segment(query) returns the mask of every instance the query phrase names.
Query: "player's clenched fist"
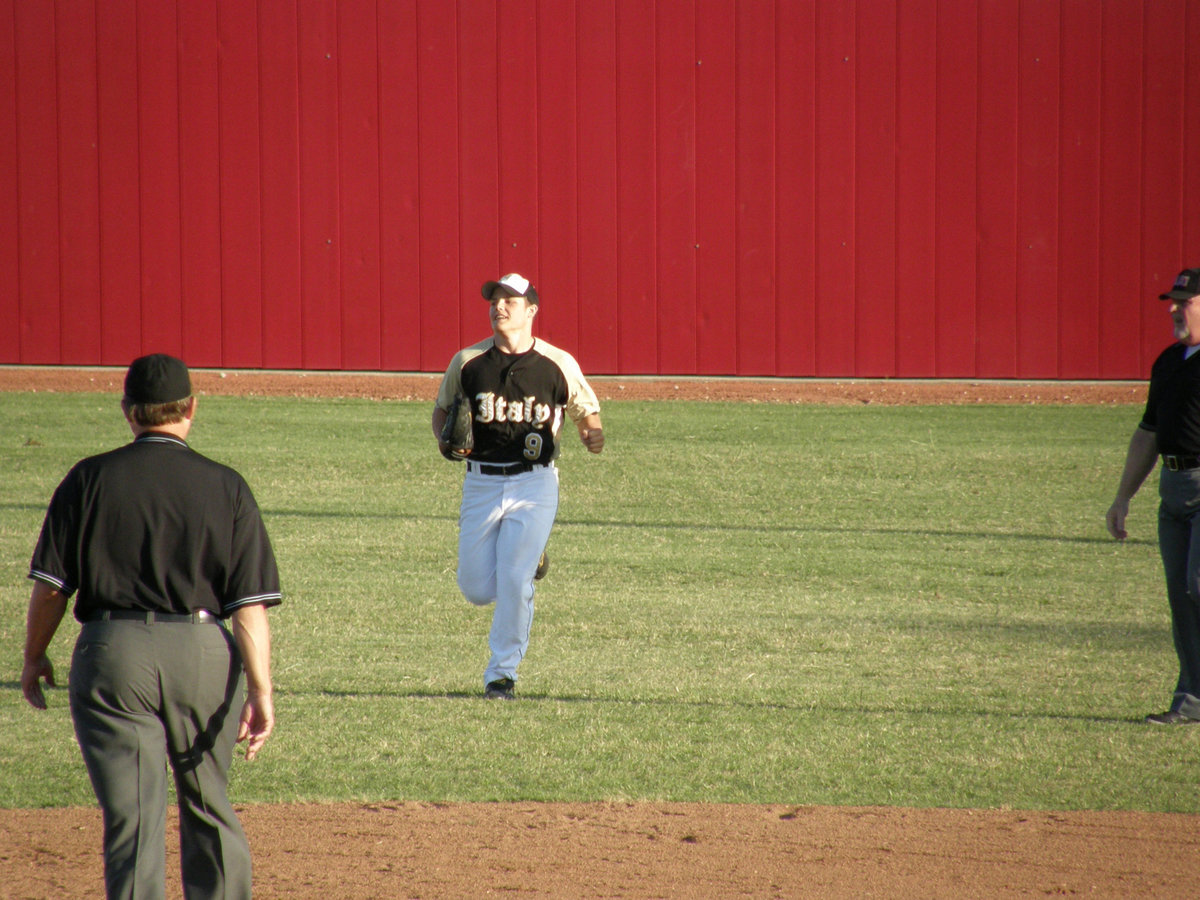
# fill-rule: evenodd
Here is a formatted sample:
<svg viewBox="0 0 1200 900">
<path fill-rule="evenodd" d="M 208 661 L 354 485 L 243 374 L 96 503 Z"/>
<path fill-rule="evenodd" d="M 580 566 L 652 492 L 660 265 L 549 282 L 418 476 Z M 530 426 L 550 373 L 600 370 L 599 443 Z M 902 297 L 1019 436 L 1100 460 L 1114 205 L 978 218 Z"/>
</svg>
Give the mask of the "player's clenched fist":
<svg viewBox="0 0 1200 900">
<path fill-rule="evenodd" d="M 604 445 L 604 434 L 598 414 L 590 414 L 580 421 L 577 425 L 582 442 L 591 453 L 600 453 Z"/>
</svg>

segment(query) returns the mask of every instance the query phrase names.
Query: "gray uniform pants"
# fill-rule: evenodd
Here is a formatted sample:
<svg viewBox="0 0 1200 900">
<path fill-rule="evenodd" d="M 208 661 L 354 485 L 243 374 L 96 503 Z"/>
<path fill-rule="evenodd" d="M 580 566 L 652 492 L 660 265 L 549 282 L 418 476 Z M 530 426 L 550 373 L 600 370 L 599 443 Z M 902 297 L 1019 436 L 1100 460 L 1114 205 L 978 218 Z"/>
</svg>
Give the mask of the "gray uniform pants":
<svg viewBox="0 0 1200 900">
<path fill-rule="evenodd" d="M 104 818 L 104 864 L 107 898 L 162 898 L 165 894 L 165 835 L 168 765 L 174 776 L 179 809 L 182 880 L 186 899 L 250 897 L 251 869 L 248 843 L 227 795 L 227 774 L 231 764 L 243 696 L 241 657 L 229 632 L 219 624 L 153 623 L 118 620 L 84 623 L 75 646 L 70 673 L 70 701 L 76 736 Z"/>
<path fill-rule="evenodd" d="M 1192 718 L 1200 718 L 1200 470 L 1171 471 L 1164 468 L 1160 475 L 1159 544 L 1165 575 L 1172 622 L 1173 639 L 1181 669 L 1170 708 Z"/>
</svg>

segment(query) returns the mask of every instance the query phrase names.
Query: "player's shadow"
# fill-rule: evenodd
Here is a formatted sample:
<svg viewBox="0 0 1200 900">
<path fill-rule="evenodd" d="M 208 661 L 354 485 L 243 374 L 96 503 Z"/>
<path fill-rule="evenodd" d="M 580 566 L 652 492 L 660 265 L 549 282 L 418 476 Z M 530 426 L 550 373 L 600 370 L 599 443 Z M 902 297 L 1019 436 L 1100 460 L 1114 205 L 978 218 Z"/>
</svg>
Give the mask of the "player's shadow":
<svg viewBox="0 0 1200 900">
<path fill-rule="evenodd" d="M 521 704 L 579 704 L 616 707 L 630 706 L 674 708 L 764 710 L 815 717 L 860 717 L 866 715 L 936 719 L 955 719 L 1042 722 L 1076 722 L 1110 724 L 1145 724 L 1142 716 L 1132 717 L 1113 714 L 1024 711 L 981 708 L 919 707 L 911 708 L 856 704 L 787 703 L 731 700 L 627 697 L 610 697 L 564 693 L 518 693 L 516 701 L 486 700 L 480 691 L 441 691 L 416 689 L 407 691 L 283 691 L 276 689 L 276 696 L 320 696 L 338 699 L 404 699 L 437 701 L 441 700 L 473 702 L 503 708 L 519 709 Z"/>
<path fill-rule="evenodd" d="M 694 531 L 795 534 L 802 537 L 809 535 L 840 535 L 845 534 L 907 536 L 925 538 L 984 540 L 1000 539 L 1032 543 L 1054 542 L 1090 545 L 1118 543 L 1108 534 L 1072 535 L 1032 532 L 1003 532 L 929 527 L 923 528 L 864 526 L 814 526 L 769 522 L 742 525 L 717 522 L 694 522 L 654 523 L 624 520 L 584 520 L 559 517 L 556 521 L 556 527 L 581 527 L 635 528 L 647 532 Z M 1123 543 L 1134 544 L 1156 545 L 1157 541 L 1152 538 L 1129 538 Z"/>
<path fill-rule="evenodd" d="M 1117 543 L 1108 534 L 1074 535 L 1038 532 L 1005 532 L 929 527 L 921 528 L 869 526 L 815 526 L 774 522 L 764 513 L 764 522 L 751 524 L 733 524 L 716 520 L 709 522 L 654 522 L 632 519 L 582 519 L 561 516 L 556 519 L 556 528 L 623 528 L 636 529 L 646 533 L 684 531 L 727 533 L 791 534 L 800 536 L 841 535 L 847 534 L 971 540 L 1005 540 L 1032 544 L 1050 542 L 1085 545 L 1107 545 Z M 459 524 L 458 508 L 449 509 L 443 514 L 424 512 L 416 513 L 373 510 L 308 510 L 284 508 L 263 508 L 263 515 L 268 521 L 273 518 L 342 519 L 372 519 L 380 521 L 445 522 Z M 1157 545 L 1153 537 L 1128 538 L 1124 543 L 1130 545 Z M 0 504 L 0 508 L 44 510 L 44 506 L 17 504 L 8 505 Z"/>
<path fill-rule="evenodd" d="M 603 707 L 658 707 L 663 709 L 762 710 L 796 715 L 798 719 L 873 716 L 918 719 L 1042 722 L 1070 722 L 1119 725 L 1124 724 L 1144 725 L 1144 717 L 1140 715 L 1134 717 L 1097 712 L 1079 713 L 968 707 L 900 707 L 866 704 L 787 703 L 770 701 L 599 696 L 582 694 L 538 692 L 519 693 L 515 701 L 486 700 L 481 691 L 395 690 L 296 690 L 275 688 L 277 700 L 292 697 L 322 697 L 339 700 L 361 699 L 472 702 L 500 708 L 520 709 L 522 704 L 564 704 Z M 20 691 L 20 681 L 0 681 L 0 690 Z M 67 690 L 61 685 L 55 688 L 44 688 L 48 696 Z"/>
</svg>

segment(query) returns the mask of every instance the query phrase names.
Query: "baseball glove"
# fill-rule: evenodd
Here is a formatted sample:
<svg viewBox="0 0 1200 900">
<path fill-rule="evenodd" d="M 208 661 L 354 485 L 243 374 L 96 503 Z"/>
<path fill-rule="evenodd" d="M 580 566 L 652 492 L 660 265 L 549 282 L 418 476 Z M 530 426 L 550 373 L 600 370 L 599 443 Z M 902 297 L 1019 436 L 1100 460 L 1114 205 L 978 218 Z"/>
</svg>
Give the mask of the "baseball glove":
<svg viewBox="0 0 1200 900">
<path fill-rule="evenodd" d="M 441 432 L 439 446 L 443 455 L 449 460 L 456 461 L 465 459 L 473 451 L 473 438 L 471 409 L 469 401 L 460 395 L 455 397 L 447 414 L 446 420 Z"/>
</svg>

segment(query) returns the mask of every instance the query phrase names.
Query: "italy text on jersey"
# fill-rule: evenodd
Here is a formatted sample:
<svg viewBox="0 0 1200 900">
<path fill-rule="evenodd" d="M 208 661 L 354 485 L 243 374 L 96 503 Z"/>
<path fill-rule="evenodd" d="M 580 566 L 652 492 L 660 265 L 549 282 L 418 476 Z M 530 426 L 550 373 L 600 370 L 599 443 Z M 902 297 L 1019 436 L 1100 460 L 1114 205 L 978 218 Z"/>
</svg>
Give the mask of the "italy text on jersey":
<svg viewBox="0 0 1200 900">
<path fill-rule="evenodd" d="M 526 397 L 521 401 L 514 401 L 501 396 L 497 396 L 492 392 L 476 394 L 476 421 L 485 424 L 495 422 L 528 423 L 539 426 L 549 421 L 552 417 L 554 408 L 553 404 L 539 403 L 535 397 Z"/>
</svg>

